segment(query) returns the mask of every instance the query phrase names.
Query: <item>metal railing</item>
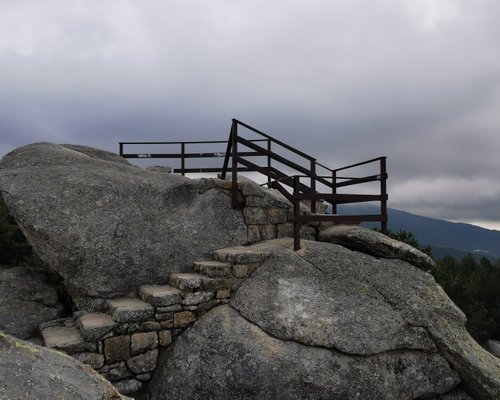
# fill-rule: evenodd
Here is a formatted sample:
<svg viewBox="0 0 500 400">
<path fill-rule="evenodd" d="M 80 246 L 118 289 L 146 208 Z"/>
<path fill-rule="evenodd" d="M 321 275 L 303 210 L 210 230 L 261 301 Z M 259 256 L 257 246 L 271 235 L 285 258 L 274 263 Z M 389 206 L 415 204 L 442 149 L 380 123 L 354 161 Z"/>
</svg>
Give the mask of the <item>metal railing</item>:
<svg viewBox="0 0 500 400">
<path fill-rule="evenodd" d="M 289 145 L 236 119 L 233 118 L 228 141 L 156 142 L 120 142 L 120 155 L 125 158 L 148 159 L 161 158 L 180 159 L 180 168 L 174 168 L 173 172 L 182 174 L 191 173 L 221 173 L 221 179 L 225 179 L 230 172 L 232 181 L 231 194 L 233 207 L 243 207 L 244 203 L 238 199 L 238 172 L 258 172 L 267 178 L 266 186 L 277 190 L 287 198 L 294 206 L 294 250 L 300 249 L 300 231 L 302 223 L 313 222 L 340 222 L 345 223 L 380 222 L 382 231 L 387 231 L 387 175 L 386 157 L 379 157 L 336 169 L 332 169 L 320 163 L 316 159 Z M 380 202 L 380 210 L 379 214 L 349 215 L 338 215 L 337 205 L 342 204 L 361 203 Z M 125 153 L 125 146 L 173 145 L 179 146 L 179 152 L 171 153 Z M 339 189 L 373 182 L 379 182 L 377 194 L 339 193 Z M 195 168 L 185 165 L 189 159 L 223 158 L 222 167 L 209 167 Z M 356 168 L 377 165 L 376 173 L 360 176 L 343 176 Z M 196 152 L 190 149 L 196 145 L 226 145 L 225 151 L 209 152 Z M 316 214 L 318 201 L 331 204 L 331 214 Z M 247 138 L 242 135 L 242 127 L 258 138 Z M 309 203 L 310 213 L 302 212 L 300 206 L 304 203 Z M 260 159 L 264 158 L 264 164 L 258 162 L 256 158 Z M 327 173 L 318 174 L 318 169 Z"/>
<path fill-rule="evenodd" d="M 386 166 L 386 157 L 380 157 L 335 169 L 331 169 L 320 163 L 313 157 L 240 121 L 233 118 L 221 178 L 225 180 L 230 158 L 232 162 L 231 170 L 232 178 L 232 198 L 233 206 L 238 207 L 243 206 L 238 199 L 237 185 L 239 164 L 247 167 L 247 171 L 256 171 L 268 177 L 267 185 L 277 190 L 294 204 L 294 247 L 297 251 L 300 247 L 300 227 L 303 222 L 342 222 L 356 223 L 372 221 L 381 222 L 381 231 L 387 231 L 387 203 L 388 199 L 386 181 L 388 177 Z M 380 213 L 371 215 L 337 215 L 337 204 L 363 203 L 368 202 L 380 202 Z M 338 189 L 377 181 L 381 183 L 377 194 L 354 194 L 350 193 L 342 194 L 338 193 Z M 370 164 L 378 164 L 378 170 L 376 174 L 356 177 L 346 176 L 340 176 L 338 172 L 350 170 Z M 239 126 L 268 140 L 266 148 L 241 136 Z M 247 159 L 240 147 L 253 150 L 254 152 L 266 157 L 266 165 L 259 165 Z M 316 214 L 316 204 L 317 200 L 331 204 L 332 214 Z M 311 213 L 302 213 L 299 206 L 304 202 L 309 202 Z M 279 153 L 283 150 L 289 152 L 301 161 L 295 162 Z M 285 173 L 282 168 L 275 168 L 277 162 L 293 172 Z M 328 175 L 317 175 L 318 168 L 327 171 Z M 328 190 L 328 192 L 318 192 L 319 185 Z"/>
<path fill-rule="evenodd" d="M 188 160 L 193 159 L 199 159 L 222 158 L 226 156 L 225 147 L 227 140 L 217 141 L 184 141 L 140 142 L 136 141 L 132 142 L 119 142 L 119 155 L 128 159 L 176 159 L 180 160 L 180 166 L 172 169 L 172 172 L 183 175 L 191 173 L 219 173 L 223 170 L 221 166 L 215 167 L 188 167 Z M 159 146 L 157 145 L 172 146 L 177 147 L 178 151 L 166 153 L 153 153 L 148 150 L 137 152 L 127 152 L 125 147 L 130 148 L 130 147 Z M 210 152 L 198 152 L 193 150 L 198 145 L 222 145 L 220 151 Z M 251 157 L 260 156 L 260 154 L 253 152 L 245 152 L 244 157 Z M 247 167 L 239 167 L 239 172 L 249 171 Z M 256 142 L 268 142 L 268 139 L 257 139 Z"/>
</svg>

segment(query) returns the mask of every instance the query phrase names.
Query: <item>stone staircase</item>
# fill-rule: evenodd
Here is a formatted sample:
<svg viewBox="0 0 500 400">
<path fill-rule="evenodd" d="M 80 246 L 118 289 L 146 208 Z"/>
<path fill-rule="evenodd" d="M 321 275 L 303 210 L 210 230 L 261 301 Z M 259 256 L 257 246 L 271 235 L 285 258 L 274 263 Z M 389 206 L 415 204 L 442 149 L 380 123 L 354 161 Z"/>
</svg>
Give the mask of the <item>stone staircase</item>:
<svg viewBox="0 0 500 400">
<path fill-rule="evenodd" d="M 169 276 L 169 285 L 145 285 L 138 288 L 138 297 L 109 299 L 105 300 L 105 308 L 99 312 L 76 312 L 72 318 L 60 319 L 41 324 L 40 328 L 45 346 L 60 350 L 91 366 L 114 384 L 122 394 L 134 393 L 142 388 L 143 384 L 151 379 L 151 374 L 156 367 L 159 348 L 169 346 L 173 337 L 178 335 L 202 314 L 215 306 L 227 303 L 233 291 L 237 290 L 242 281 L 249 276 L 268 255 L 264 252 L 253 251 L 247 247 L 234 247 L 214 251 L 212 260 L 193 262 L 193 273 L 176 273 Z"/>
</svg>

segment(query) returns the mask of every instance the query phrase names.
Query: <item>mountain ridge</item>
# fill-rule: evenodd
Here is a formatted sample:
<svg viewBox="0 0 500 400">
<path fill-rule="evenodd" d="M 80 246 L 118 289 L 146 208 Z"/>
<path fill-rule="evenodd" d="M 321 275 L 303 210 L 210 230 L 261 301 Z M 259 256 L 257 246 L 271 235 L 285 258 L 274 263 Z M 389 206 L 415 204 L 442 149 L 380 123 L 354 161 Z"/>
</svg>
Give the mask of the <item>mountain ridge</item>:
<svg viewBox="0 0 500 400">
<path fill-rule="evenodd" d="M 485 256 L 492 259 L 500 259 L 500 231 L 484 228 L 474 225 L 461 222 L 452 222 L 440 219 L 423 216 L 398 209 L 388 208 L 388 215 L 389 219 L 388 226 L 391 231 L 396 232 L 400 230 L 404 230 L 412 232 L 423 246 L 431 245 L 433 252 L 433 257 L 442 258 L 447 254 L 460 258 L 470 253 L 478 257 Z M 377 213 L 378 207 L 374 205 L 347 205 L 339 208 L 341 213 L 345 214 L 366 213 Z M 363 226 L 374 227 L 378 225 L 373 223 L 367 223 Z"/>
</svg>

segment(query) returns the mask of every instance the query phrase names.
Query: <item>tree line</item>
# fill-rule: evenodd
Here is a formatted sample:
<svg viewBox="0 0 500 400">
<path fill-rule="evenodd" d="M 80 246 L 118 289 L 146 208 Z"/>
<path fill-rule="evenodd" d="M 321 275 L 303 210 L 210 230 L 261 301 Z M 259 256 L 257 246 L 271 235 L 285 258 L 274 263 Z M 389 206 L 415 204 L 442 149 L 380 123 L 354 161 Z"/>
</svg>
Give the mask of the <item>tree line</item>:
<svg viewBox="0 0 500 400">
<path fill-rule="evenodd" d="M 458 260 L 449 255 L 440 260 L 436 260 L 436 266 L 431 272 L 435 279 L 443 288 L 447 294 L 459 308 L 463 311 L 467 318 L 466 327 L 469 332 L 479 343 L 483 343 L 490 339 L 500 340 L 500 260 L 493 263 L 485 256 L 478 261 L 469 253 L 463 260 Z M 398 232 L 389 232 L 388 235 L 396 239 L 407 243 L 431 256 L 432 252 L 431 246 L 422 247 L 413 233 L 402 230 Z"/>
<path fill-rule="evenodd" d="M 31 264 L 38 263 L 32 249 L 21 230 L 8 210 L 2 199 L 0 197 L 0 264 L 15 266 L 22 264 Z"/>
</svg>

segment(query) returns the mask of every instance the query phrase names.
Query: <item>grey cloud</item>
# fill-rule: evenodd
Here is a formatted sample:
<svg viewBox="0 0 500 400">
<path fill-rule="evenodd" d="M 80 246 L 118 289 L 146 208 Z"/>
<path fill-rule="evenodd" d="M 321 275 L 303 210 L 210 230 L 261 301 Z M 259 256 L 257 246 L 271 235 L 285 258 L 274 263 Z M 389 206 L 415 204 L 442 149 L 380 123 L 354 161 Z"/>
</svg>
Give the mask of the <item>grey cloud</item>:
<svg viewBox="0 0 500 400">
<path fill-rule="evenodd" d="M 500 42 L 500 3 L 494 0 L 418 1 L 413 0 L 274 2 L 255 1 L 169 2 L 154 0 L 141 2 L 75 1 L 50 0 L 39 5 L 26 0 L 17 2 L 0 2 L 0 150 L 2 154 L 20 145 L 39 140 L 82 143 L 116 151 L 119 140 L 226 139 L 231 117 L 239 118 L 314 155 L 334 167 L 381 155 L 389 156 L 391 207 L 423 210 L 427 215 L 455 218 L 500 220 L 497 210 L 499 156 L 500 60 L 497 55 Z M 460 197 L 463 185 L 485 177 L 474 188 L 478 198 L 461 197 L 460 206 L 448 199 Z M 426 198 L 414 189 L 410 198 L 404 194 L 424 182 L 447 182 L 448 197 L 442 195 L 438 184 L 425 185 Z"/>
</svg>

